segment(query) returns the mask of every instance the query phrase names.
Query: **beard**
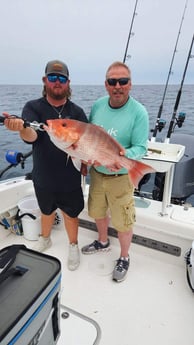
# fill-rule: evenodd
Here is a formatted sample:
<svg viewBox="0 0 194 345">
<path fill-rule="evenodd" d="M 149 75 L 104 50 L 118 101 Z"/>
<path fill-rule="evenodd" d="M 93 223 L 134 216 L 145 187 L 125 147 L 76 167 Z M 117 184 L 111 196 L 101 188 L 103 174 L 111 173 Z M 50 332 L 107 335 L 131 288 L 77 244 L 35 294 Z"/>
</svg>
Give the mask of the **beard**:
<svg viewBox="0 0 194 345">
<path fill-rule="evenodd" d="M 53 99 L 58 100 L 63 100 L 64 98 L 68 99 L 70 95 L 70 91 L 69 86 L 65 91 L 64 89 L 59 87 L 53 88 L 52 89 L 47 86 L 46 89 L 46 94 Z"/>
</svg>

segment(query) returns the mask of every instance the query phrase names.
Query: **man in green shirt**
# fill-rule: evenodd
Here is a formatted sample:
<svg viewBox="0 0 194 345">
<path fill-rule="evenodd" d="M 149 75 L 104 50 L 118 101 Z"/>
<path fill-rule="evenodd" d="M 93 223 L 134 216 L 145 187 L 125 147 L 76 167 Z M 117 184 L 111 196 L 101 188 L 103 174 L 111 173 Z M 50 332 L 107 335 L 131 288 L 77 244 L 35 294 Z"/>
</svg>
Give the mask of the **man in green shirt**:
<svg viewBox="0 0 194 345">
<path fill-rule="evenodd" d="M 106 251 L 110 249 L 110 243 L 108 238 L 109 212 L 111 217 L 112 224 L 118 233 L 118 238 L 120 245 L 120 255 L 113 272 L 112 280 L 119 282 L 125 280 L 129 265 L 129 250 L 133 234 L 133 225 L 135 221 L 134 192 L 134 188 L 129 178 L 127 169 L 118 166 L 118 171 L 110 171 L 105 166 L 91 166 L 90 173 L 91 179 L 88 204 L 89 215 L 95 219 L 98 231 L 98 240 L 82 248 L 82 254 L 89 254 L 101 251 Z M 110 135 L 122 145 L 124 149 L 121 154 L 133 159 L 139 160 L 146 154 L 149 125 L 148 114 L 144 106 L 129 95 L 131 88 L 131 72 L 127 65 L 121 62 L 116 62 L 110 65 L 106 73 L 105 87 L 109 95 L 99 99 L 94 104 L 91 110 L 89 121 L 104 128 Z"/>
</svg>

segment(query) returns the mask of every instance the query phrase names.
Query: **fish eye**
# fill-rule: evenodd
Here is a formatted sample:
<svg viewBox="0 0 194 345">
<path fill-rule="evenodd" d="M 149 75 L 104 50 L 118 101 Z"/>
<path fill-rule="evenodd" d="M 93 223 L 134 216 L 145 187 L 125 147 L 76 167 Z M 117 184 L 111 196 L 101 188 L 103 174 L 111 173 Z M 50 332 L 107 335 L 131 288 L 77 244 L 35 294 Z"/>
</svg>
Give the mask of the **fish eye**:
<svg viewBox="0 0 194 345">
<path fill-rule="evenodd" d="M 68 125 L 65 123 L 63 123 L 62 126 L 65 127 Z"/>
</svg>

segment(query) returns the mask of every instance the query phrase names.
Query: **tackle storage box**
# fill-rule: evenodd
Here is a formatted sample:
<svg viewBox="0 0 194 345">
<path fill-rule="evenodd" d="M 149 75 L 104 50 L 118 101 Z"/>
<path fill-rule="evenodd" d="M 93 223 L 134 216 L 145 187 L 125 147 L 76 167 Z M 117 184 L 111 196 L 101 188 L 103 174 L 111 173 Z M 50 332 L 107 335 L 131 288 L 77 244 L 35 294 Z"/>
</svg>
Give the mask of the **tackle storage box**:
<svg viewBox="0 0 194 345">
<path fill-rule="evenodd" d="M 27 248 L 23 245 L 13 245 L 0 250 L 0 345 L 37 345 L 56 345 L 60 334 L 60 302 L 59 298 L 61 281 L 61 266 L 60 262 L 57 258 L 34 251 Z"/>
</svg>

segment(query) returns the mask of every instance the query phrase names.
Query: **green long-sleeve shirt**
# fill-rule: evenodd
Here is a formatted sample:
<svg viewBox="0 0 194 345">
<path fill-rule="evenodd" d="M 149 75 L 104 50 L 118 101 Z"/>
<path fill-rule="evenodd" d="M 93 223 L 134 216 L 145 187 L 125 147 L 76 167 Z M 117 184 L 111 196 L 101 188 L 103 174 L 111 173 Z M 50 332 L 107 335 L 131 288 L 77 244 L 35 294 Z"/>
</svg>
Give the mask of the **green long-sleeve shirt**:
<svg viewBox="0 0 194 345">
<path fill-rule="evenodd" d="M 125 148 L 126 152 L 126 157 L 134 159 L 139 160 L 146 154 L 148 137 L 149 125 L 148 113 L 144 106 L 132 97 L 129 98 L 125 105 L 119 108 L 114 108 L 110 107 L 109 102 L 109 96 L 105 96 L 97 100 L 93 105 L 90 114 L 89 118 L 89 122 L 93 123 L 102 127 L 116 140 Z M 104 173 L 111 173 L 104 167 L 100 166 L 95 169 Z M 123 168 L 118 173 L 127 173 L 127 169 Z"/>
</svg>

